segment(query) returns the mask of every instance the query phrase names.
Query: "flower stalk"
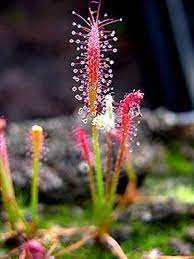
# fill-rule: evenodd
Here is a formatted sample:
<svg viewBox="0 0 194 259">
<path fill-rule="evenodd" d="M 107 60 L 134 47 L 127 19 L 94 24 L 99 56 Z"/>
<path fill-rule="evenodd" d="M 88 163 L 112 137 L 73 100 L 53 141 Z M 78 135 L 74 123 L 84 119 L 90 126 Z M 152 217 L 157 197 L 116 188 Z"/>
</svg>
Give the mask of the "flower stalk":
<svg viewBox="0 0 194 259">
<path fill-rule="evenodd" d="M 35 224 L 37 222 L 38 212 L 38 183 L 40 162 L 41 154 L 43 147 L 44 136 L 43 135 L 43 130 L 40 126 L 36 125 L 34 125 L 31 130 L 31 136 L 32 156 L 32 178 L 31 197 L 31 214 L 32 220 Z"/>
<path fill-rule="evenodd" d="M 136 173 L 132 164 L 131 157 L 131 156 L 128 150 L 126 150 L 125 158 L 126 156 L 125 163 L 126 171 L 129 181 L 135 185 L 136 187 L 137 185 L 137 177 Z"/>
<path fill-rule="evenodd" d="M 7 148 L 5 134 L 6 122 L 4 119 L 0 119 L 0 187 L 2 195 L 3 201 L 4 206 L 8 216 L 9 221 L 11 225 L 12 229 L 18 229 L 16 228 L 21 227 L 23 228 L 25 223 L 26 223 L 21 214 L 15 197 L 15 194 L 10 170 L 9 163 Z"/>
<path fill-rule="evenodd" d="M 109 131 L 106 136 L 106 140 L 107 152 L 106 169 L 106 175 L 105 184 L 106 196 L 108 195 L 109 191 L 110 184 L 111 172 L 111 134 Z"/>
<path fill-rule="evenodd" d="M 92 138 L 93 148 L 95 164 L 96 176 L 97 196 L 98 195 L 99 202 L 101 202 L 103 201 L 104 193 L 104 187 L 102 171 L 101 164 L 100 148 L 99 145 L 98 132 L 96 126 L 92 125 Z"/>
<path fill-rule="evenodd" d="M 85 130 L 82 128 L 76 128 L 75 133 L 75 137 L 78 144 L 78 148 L 81 148 L 82 154 L 88 165 L 89 170 L 88 174 L 89 184 L 90 189 L 93 203 L 95 203 L 96 199 L 96 194 L 94 178 L 94 174 L 92 162 L 93 159 L 89 145 L 89 144 Z"/>
<path fill-rule="evenodd" d="M 123 159 L 125 154 L 126 147 L 127 135 L 128 129 L 128 125 L 125 125 L 123 129 L 122 139 L 116 162 L 113 177 L 111 182 L 110 193 L 110 205 L 113 207 L 115 192 L 116 194 L 116 189 L 118 184 L 119 176 L 122 164 Z"/>
<path fill-rule="evenodd" d="M 8 179 L 6 171 L 2 161 L 0 161 L 0 180 L 1 186 L 0 184 L 2 195 L 3 201 L 6 212 L 7 212 L 9 221 L 11 225 L 12 229 L 16 229 L 19 221 L 22 222 L 23 220 L 19 211 L 18 205 L 15 198 L 15 195 L 12 189 L 12 185 L 10 183 L 10 179 Z"/>
</svg>

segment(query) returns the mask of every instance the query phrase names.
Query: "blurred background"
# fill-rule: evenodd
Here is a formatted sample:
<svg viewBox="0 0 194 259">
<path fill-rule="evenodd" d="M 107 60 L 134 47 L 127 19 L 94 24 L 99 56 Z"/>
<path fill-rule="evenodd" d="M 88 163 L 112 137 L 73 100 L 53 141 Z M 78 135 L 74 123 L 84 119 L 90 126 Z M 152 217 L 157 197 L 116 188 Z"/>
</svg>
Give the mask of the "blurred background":
<svg viewBox="0 0 194 259">
<path fill-rule="evenodd" d="M 76 55 L 74 48 L 69 42 L 71 35 L 73 17 L 71 13 L 73 9 L 87 17 L 88 11 L 88 0 L 40 0 L 11 0 L 5 1 L 1 0 L 0 5 L 0 113 L 12 121 L 19 121 L 25 119 L 53 117 L 64 114 L 71 114 L 78 104 L 74 98 L 71 90 L 73 83 L 70 63 Z M 190 0 L 141 0 L 119 1 L 103 0 L 102 13 L 108 11 L 110 16 L 117 18 L 123 17 L 123 23 L 115 24 L 114 28 L 119 36 L 118 52 L 115 56 L 114 75 L 114 84 L 117 99 L 133 89 L 139 88 L 146 92 L 144 106 L 154 109 L 158 107 L 163 106 L 172 111 L 179 112 L 192 110 L 194 106 L 194 54 L 193 47 L 194 25 L 194 2 Z"/>
<path fill-rule="evenodd" d="M 113 58 L 115 62 L 113 66 L 114 77 L 113 82 L 116 101 L 134 89 L 141 89 L 145 94 L 143 114 L 137 137 L 132 142 L 132 163 L 136 172 L 138 188 L 143 187 L 143 194 L 153 197 L 163 196 L 169 198 L 164 202 L 159 199 L 153 204 L 144 204 L 127 210 L 115 225 L 112 235 L 123 245 L 130 258 L 141 258 L 145 251 L 158 248 L 165 254 L 192 255 L 194 251 L 194 110 L 194 0 L 102 0 L 102 14 L 108 13 L 109 17 L 123 18 L 123 22 L 112 25 L 110 28 L 116 31 L 119 41 L 115 43 L 118 51 Z M 90 212 L 84 202 L 89 197 L 88 180 L 88 167 L 76 145 L 72 130 L 80 119 L 76 120 L 74 116 L 58 116 L 71 115 L 80 104 L 76 100 L 71 90 L 75 83 L 73 77 L 70 64 L 76 56 L 75 46 L 68 42 L 71 37 L 72 23 L 75 19 L 72 9 L 87 18 L 89 0 L 0 0 L 0 115 L 4 115 L 10 122 L 8 129 L 8 146 L 13 178 L 17 193 L 17 197 L 21 199 L 21 203 L 28 204 L 31 181 L 31 162 L 29 152 L 29 141 L 28 132 L 35 120 L 46 131 L 45 152 L 40 172 L 40 209 L 44 216 L 43 220 L 58 225 L 84 224 L 91 221 Z M 126 187 L 127 179 L 124 166 L 119 181 L 118 192 L 123 193 Z M 92 250 L 91 253 L 78 254 L 78 258 L 106 258 Z M 106 144 L 101 134 L 101 149 L 102 165 L 106 164 Z M 117 160 L 114 151 L 112 160 Z M 2 215 L 0 210 L 0 228 Z"/>
</svg>

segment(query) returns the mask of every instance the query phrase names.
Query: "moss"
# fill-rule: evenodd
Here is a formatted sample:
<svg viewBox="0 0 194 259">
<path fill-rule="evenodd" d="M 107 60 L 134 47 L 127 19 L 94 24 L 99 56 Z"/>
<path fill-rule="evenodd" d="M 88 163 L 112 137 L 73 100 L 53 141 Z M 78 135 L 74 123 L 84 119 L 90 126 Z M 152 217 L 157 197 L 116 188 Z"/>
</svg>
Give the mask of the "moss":
<svg viewBox="0 0 194 259">
<path fill-rule="evenodd" d="M 175 221 L 167 222 L 163 223 L 159 222 L 153 223 L 144 223 L 141 221 L 135 221 L 131 222 L 132 232 L 127 241 L 121 243 L 122 247 L 129 258 L 140 259 L 145 252 L 154 248 L 158 248 L 165 254 L 169 254 L 173 253 L 169 245 L 170 238 L 177 238 L 184 241 L 185 237 L 185 232 L 188 227 L 194 223 L 187 216 L 180 216 L 180 218 Z M 170 171 L 161 175 L 155 174 L 150 174 L 146 179 L 144 190 L 145 194 L 155 195 L 159 195 L 157 194 L 168 196 L 175 198 L 177 202 L 186 203 L 193 203 L 194 201 L 193 173 L 194 165 L 180 155 L 178 150 L 171 149 L 167 154 L 166 162 Z M 42 228 L 54 225 L 69 226 L 76 226 L 87 225 L 92 222 L 90 204 L 86 203 L 84 205 L 83 211 L 71 204 L 45 206 L 45 211 L 40 217 L 40 225 Z M 92 244 L 81 248 L 73 254 L 67 255 L 59 258 L 74 259 L 83 259 L 87 258 L 94 259 L 111 259 L 113 256 L 97 245 Z M 27 203 L 21 199 L 21 203 L 25 204 Z M 117 225 L 121 223 L 115 223 L 113 227 Z M 2 225 L 0 221 L 0 229 Z M 2 252 L 1 247 L 0 252 Z"/>
<path fill-rule="evenodd" d="M 169 192 L 169 196 L 175 199 L 180 202 L 189 203 L 194 203 L 194 190 L 192 186 L 190 185 L 186 185 L 188 186 L 183 185 L 179 184 L 181 185 L 175 187 L 170 191 Z"/>
<path fill-rule="evenodd" d="M 169 246 L 169 239 L 174 238 L 184 239 L 185 231 L 191 223 L 190 219 L 186 217 L 181 217 L 174 222 L 168 223 L 145 223 L 138 221 L 131 222 L 132 232 L 127 241 L 121 243 L 122 247 L 129 258 L 138 259 L 142 258 L 143 253 L 154 248 L 159 248 L 163 253 L 168 254 L 172 252 Z M 82 214 L 75 214 L 75 207 L 68 205 L 58 205 L 50 207 L 46 207 L 45 212 L 41 217 L 40 223 L 42 227 L 44 227 L 55 224 L 59 224 L 63 226 L 72 226 L 85 225 L 91 221 L 90 216 L 90 211 L 85 205 L 85 209 Z M 100 246 L 91 244 L 83 247 L 74 253 L 60 258 L 73 259 L 86 259 L 84 258 L 99 259 L 97 258 L 105 259 L 114 258 L 111 254 L 100 247 Z M 115 227 L 118 223 L 115 223 Z M 0 252 L 2 252 L 1 248 Z"/>
<path fill-rule="evenodd" d="M 184 236 L 185 232 L 184 232 L 190 222 L 189 218 L 183 217 L 177 221 L 173 223 L 163 223 L 163 224 L 159 222 L 155 223 L 151 223 L 147 224 L 142 222 L 137 222 L 133 223 L 134 232 L 131 238 L 131 240 L 129 248 L 130 250 L 134 250 L 134 253 L 138 251 L 142 253 L 149 250 L 158 247 L 163 253 L 167 254 L 171 253 L 171 249 L 169 247 L 169 242 L 170 238 L 174 237 L 182 239 Z M 124 245 L 125 247 L 127 242 L 125 242 Z"/>
<path fill-rule="evenodd" d="M 127 241 L 121 243 L 121 245 L 128 257 L 131 258 L 137 259 L 141 258 L 145 251 L 158 247 L 163 253 L 168 254 L 172 252 L 169 246 L 169 242 L 170 238 L 174 238 L 184 239 L 185 230 L 192 221 L 186 217 L 182 217 L 175 222 L 167 223 L 163 223 L 163 224 L 159 222 L 155 223 L 144 223 L 140 221 L 136 221 L 131 223 L 132 228 L 133 230 L 131 235 Z M 49 208 L 47 212 L 44 217 L 49 224 L 53 223 L 57 224 L 68 225 L 68 223 L 78 225 L 87 224 L 85 223 L 90 222 L 90 214 L 86 207 L 85 213 L 81 217 L 73 216 L 72 211 L 74 210 L 73 207 L 64 206 L 61 207 L 57 206 L 54 220 Z M 67 258 L 71 259 L 76 258 L 82 259 L 88 258 L 95 259 L 99 258 L 106 259 L 112 258 L 114 257 L 103 249 L 96 245 L 88 245 L 83 247 L 74 253 L 68 256 L 60 257 L 63 258 Z M 115 226 L 118 224 L 116 222 Z"/>
<path fill-rule="evenodd" d="M 169 151 L 167 154 L 167 161 L 166 161 L 169 168 L 169 171 L 174 174 L 183 175 L 189 175 L 193 173 L 194 169 L 194 164 L 189 161 L 181 155 L 178 151 L 174 152 L 175 151 Z"/>
</svg>

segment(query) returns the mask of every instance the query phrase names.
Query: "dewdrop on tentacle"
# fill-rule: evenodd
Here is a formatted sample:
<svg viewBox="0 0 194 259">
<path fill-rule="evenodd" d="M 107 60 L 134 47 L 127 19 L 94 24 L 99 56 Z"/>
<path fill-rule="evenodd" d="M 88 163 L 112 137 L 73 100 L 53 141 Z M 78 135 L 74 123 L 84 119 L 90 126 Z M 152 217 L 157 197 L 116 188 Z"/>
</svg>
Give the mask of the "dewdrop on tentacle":
<svg viewBox="0 0 194 259">
<path fill-rule="evenodd" d="M 122 20 L 120 19 L 116 20 L 105 17 L 100 20 L 100 11 L 101 1 L 92 1 L 89 8 L 89 16 L 87 20 L 73 11 L 72 13 L 80 19 L 80 24 L 74 21 L 72 24 L 74 28 L 72 32 L 73 37 L 70 41 L 70 43 L 75 43 L 78 53 L 75 61 L 71 63 L 74 75 L 73 79 L 80 85 L 76 87 L 71 88 L 75 94 L 75 98 L 79 101 L 83 101 L 84 105 L 82 110 L 79 110 L 79 114 L 90 114 L 93 119 L 103 107 L 104 99 L 105 95 L 110 91 L 110 86 L 113 76 L 111 65 L 115 62 L 107 55 L 111 52 L 115 53 L 118 51 L 114 47 L 114 42 L 118 40 L 115 35 L 115 31 L 107 30 L 104 28 L 108 25 Z M 91 6 L 97 4 L 97 8 L 92 10 Z"/>
<path fill-rule="evenodd" d="M 98 115 L 94 118 L 92 122 L 97 128 L 106 132 L 109 132 L 115 128 L 115 118 L 113 106 L 113 99 L 111 95 L 109 94 L 105 96 L 105 112 L 102 114 Z"/>
<path fill-rule="evenodd" d="M 125 96 L 125 97 L 119 104 L 117 109 L 115 113 L 115 118 L 116 128 L 113 134 L 117 140 L 118 141 L 120 142 L 124 133 L 127 134 L 127 139 L 126 143 L 127 147 L 130 147 L 130 152 L 132 152 L 132 150 L 131 145 L 133 141 L 137 136 L 137 127 L 140 121 L 136 119 L 140 116 L 141 116 L 141 110 L 140 112 L 141 105 L 142 99 L 143 101 L 144 94 L 140 92 L 140 90 L 136 91 L 134 91 L 131 93 Z M 138 146 L 141 144 L 137 141 L 136 144 Z"/>
</svg>

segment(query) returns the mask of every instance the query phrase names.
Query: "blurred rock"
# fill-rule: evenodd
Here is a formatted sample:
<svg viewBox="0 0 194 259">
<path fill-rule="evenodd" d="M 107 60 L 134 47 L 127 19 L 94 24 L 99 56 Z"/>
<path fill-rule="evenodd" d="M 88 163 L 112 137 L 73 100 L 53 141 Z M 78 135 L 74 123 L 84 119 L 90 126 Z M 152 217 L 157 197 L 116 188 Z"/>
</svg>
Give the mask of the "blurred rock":
<svg viewBox="0 0 194 259">
<path fill-rule="evenodd" d="M 194 227 L 190 227 L 190 229 L 189 227 L 186 233 L 186 236 L 188 240 L 192 241 L 194 244 Z"/>
<path fill-rule="evenodd" d="M 158 248 L 154 248 L 156 249 L 152 249 L 151 251 L 147 252 L 144 254 L 142 259 L 156 259 L 160 256 L 162 255 L 162 254 Z"/>
<path fill-rule="evenodd" d="M 131 234 L 133 230 L 132 230 L 131 226 L 127 226 L 126 224 L 124 225 L 120 225 L 110 230 L 110 234 L 118 241 L 124 241 L 129 240 L 130 236 L 130 234 Z"/>
<path fill-rule="evenodd" d="M 73 207 L 71 212 L 73 217 L 77 217 L 78 218 L 84 214 L 84 212 L 83 208 L 82 208 L 79 206 L 75 206 Z"/>
<path fill-rule="evenodd" d="M 185 256 L 193 254 L 192 253 L 192 244 L 183 242 L 174 238 L 170 241 L 170 245 L 171 247 L 175 252 L 176 254 L 181 255 L 185 255 Z"/>
<path fill-rule="evenodd" d="M 172 138 L 174 139 L 178 138 L 179 141 L 188 140 L 194 140 L 194 112 L 190 112 L 176 113 L 169 111 L 164 108 L 158 108 L 157 110 L 153 111 L 152 111 L 145 109 L 143 112 L 143 120 L 146 127 L 151 131 L 153 135 L 168 140 Z"/>
<path fill-rule="evenodd" d="M 29 130 L 33 124 L 39 124 L 45 129 L 45 150 L 43 156 L 43 165 L 40 172 L 40 195 L 42 199 L 49 201 L 71 201 L 76 199 L 89 197 L 89 192 L 87 172 L 88 168 L 85 162 L 82 158 L 74 140 L 72 132 L 76 125 L 80 125 L 80 120 L 76 114 L 68 117 L 61 117 L 50 119 L 32 121 L 28 121 L 23 123 L 11 123 L 8 130 L 8 143 L 14 180 L 16 187 L 29 191 L 31 173 L 31 169 L 29 153 L 29 138 L 28 134 Z M 137 146 L 135 144 L 131 156 L 132 161 L 138 176 L 138 186 L 141 186 L 147 174 L 153 172 L 158 175 L 166 174 L 169 169 L 166 162 L 167 149 L 164 144 L 160 139 L 160 131 L 158 127 L 164 129 L 166 138 L 169 138 L 169 130 L 174 126 L 168 124 L 168 128 L 160 125 L 162 122 L 157 126 L 156 122 L 152 123 L 153 117 L 159 123 L 158 114 L 146 112 L 142 123 L 139 128 L 138 140 L 141 144 Z M 146 215 L 151 214 L 151 221 L 160 217 L 164 218 L 172 216 L 174 207 L 170 205 L 166 208 L 150 208 Z M 122 170 L 118 189 L 119 193 L 123 193 L 125 189 L 128 180 L 124 170 Z M 101 135 L 101 142 L 102 166 L 104 169 L 106 162 L 106 143 Z M 192 160 L 192 146 L 185 143 L 182 147 L 182 152 L 188 159 L 189 155 Z M 116 158 L 116 152 L 114 152 L 113 162 Z M 177 142 L 182 140 L 176 137 Z M 160 119 L 163 115 L 162 113 L 159 117 Z M 117 144 L 114 149 L 118 149 Z M 86 125 L 86 130 L 89 132 Z"/>
<path fill-rule="evenodd" d="M 67 117 L 59 117 L 54 119 L 30 121 L 22 123 L 10 123 L 8 130 L 8 146 L 14 182 L 17 188 L 25 190 L 28 195 L 30 190 L 31 170 L 31 162 L 29 153 L 29 130 L 33 124 L 39 124 L 44 128 L 45 134 L 45 148 L 40 174 L 40 182 L 39 186 L 41 199 L 48 202 L 55 201 L 70 201 L 89 197 L 88 176 L 87 171 L 88 169 L 86 163 L 82 158 L 74 140 L 72 132 L 76 125 L 80 125 L 80 117 L 78 120 L 77 116 L 71 116 Z M 139 184 L 141 185 L 145 176 L 147 168 L 156 155 L 153 146 L 149 148 L 147 144 L 142 142 L 142 144 L 135 149 L 133 156 L 135 157 L 134 162 L 138 174 Z M 124 170 L 120 179 L 121 183 L 120 188 L 121 192 L 124 192 L 127 181 Z M 102 138 L 101 140 L 102 144 L 101 148 L 102 158 L 102 164 L 105 165 L 106 146 Z"/>
<path fill-rule="evenodd" d="M 187 210 L 188 215 L 192 218 L 194 218 L 194 205 L 190 205 L 188 208 L 188 212 Z"/>
<path fill-rule="evenodd" d="M 180 206 L 174 202 L 172 202 L 174 201 L 170 199 L 165 202 L 161 202 L 159 201 L 154 203 L 144 204 L 139 205 L 130 207 L 123 212 L 119 217 L 119 221 L 120 220 L 124 222 L 130 222 L 130 220 L 140 220 L 144 222 L 173 222 L 186 212 L 186 208 L 184 206 Z M 157 201 L 157 196 L 156 199 Z"/>
<path fill-rule="evenodd" d="M 151 221 L 167 221 L 167 222 L 176 220 L 180 214 L 181 215 L 183 212 L 183 208 L 174 203 L 173 200 L 170 199 L 166 202 L 160 203 L 160 202 L 152 204 L 150 206 L 151 215 L 152 215 Z"/>
</svg>

